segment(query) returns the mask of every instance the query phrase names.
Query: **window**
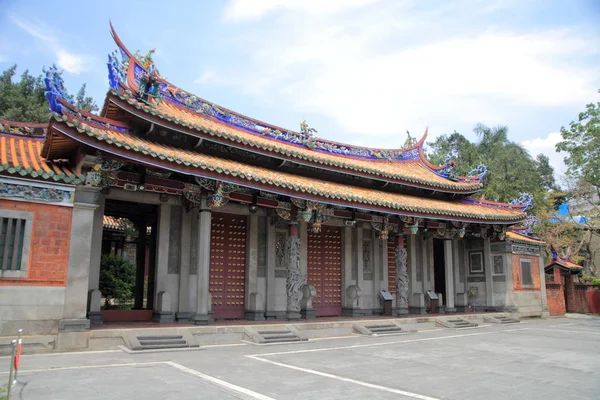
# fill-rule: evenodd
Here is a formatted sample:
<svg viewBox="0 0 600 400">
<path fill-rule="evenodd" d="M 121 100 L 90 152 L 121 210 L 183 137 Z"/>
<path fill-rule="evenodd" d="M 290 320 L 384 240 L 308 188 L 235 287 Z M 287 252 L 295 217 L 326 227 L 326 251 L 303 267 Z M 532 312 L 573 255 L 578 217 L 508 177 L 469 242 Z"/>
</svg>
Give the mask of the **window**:
<svg viewBox="0 0 600 400">
<path fill-rule="evenodd" d="M 525 287 L 533 287 L 532 266 L 531 260 L 527 259 L 522 259 L 520 260 L 521 272 L 521 276 L 522 286 Z"/>
<path fill-rule="evenodd" d="M 26 212 L 21 212 L 9 210 L 0 210 L 0 277 L 13 278 L 27 277 L 27 268 L 29 260 L 29 252 L 33 214 Z"/>
<path fill-rule="evenodd" d="M 493 258 L 493 266 L 494 274 L 504 274 L 504 267 L 503 256 L 499 255 L 494 255 Z"/>
<path fill-rule="evenodd" d="M 483 261 L 483 256 L 482 252 L 471 252 L 469 255 L 470 262 L 469 265 L 469 270 L 470 274 L 483 274 L 484 272 Z"/>
</svg>

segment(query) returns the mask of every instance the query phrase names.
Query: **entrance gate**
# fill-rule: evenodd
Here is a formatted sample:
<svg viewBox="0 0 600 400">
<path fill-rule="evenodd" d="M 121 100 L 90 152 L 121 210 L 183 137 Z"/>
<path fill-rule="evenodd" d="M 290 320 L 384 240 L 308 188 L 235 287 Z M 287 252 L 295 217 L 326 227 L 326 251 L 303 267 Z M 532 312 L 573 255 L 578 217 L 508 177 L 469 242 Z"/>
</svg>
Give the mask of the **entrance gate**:
<svg viewBox="0 0 600 400">
<path fill-rule="evenodd" d="M 245 295 L 246 236 L 247 226 L 247 220 L 245 216 L 217 213 L 213 212 L 211 220 L 211 244 L 209 289 L 212 297 L 212 310 L 214 319 L 243 319 L 245 315 L 244 299 Z"/>
<path fill-rule="evenodd" d="M 308 283 L 314 285 L 317 291 L 317 295 L 313 300 L 313 305 L 316 316 L 342 316 L 342 305 L 341 296 L 342 292 L 341 283 L 341 228 L 337 227 L 323 226 L 320 233 L 315 233 L 309 232 L 308 237 L 308 248 L 307 279 Z"/>
</svg>

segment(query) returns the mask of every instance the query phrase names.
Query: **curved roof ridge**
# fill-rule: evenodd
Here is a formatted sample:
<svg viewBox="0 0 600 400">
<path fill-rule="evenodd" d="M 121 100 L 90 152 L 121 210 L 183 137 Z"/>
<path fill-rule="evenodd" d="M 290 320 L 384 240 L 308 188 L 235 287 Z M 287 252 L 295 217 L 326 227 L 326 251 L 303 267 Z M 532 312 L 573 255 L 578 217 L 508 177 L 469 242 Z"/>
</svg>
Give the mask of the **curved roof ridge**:
<svg viewBox="0 0 600 400">
<path fill-rule="evenodd" d="M 150 50 L 145 56 L 131 53 L 117 34 L 114 26 L 110 23 L 111 34 L 121 53 L 122 61 L 118 61 L 117 54 L 109 55 L 109 77 L 112 89 L 120 89 L 138 91 L 141 77 L 145 75 L 150 76 L 159 87 L 153 97 L 168 101 L 172 103 L 217 119 L 228 124 L 241 127 L 267 137 L 287 141 L 293 144 L 302 145 L 312 150 L 318 149 L 338 155 L 376 160 L 402 161 L 408 159 L 418 159 L 418 152 L 427 136 L 427 129 L 420 140 L 416 141 L 410 135 L 402 148 L 379 148 L 354 145 L 317 137 L 311 134 L 317 130 L 313 130 L 302 120 L 300 133 L 252 118 L 205 100 L 171 83 L 164 77 L 160 76 L 151 57 L 154 50 Z"/>
</svg>

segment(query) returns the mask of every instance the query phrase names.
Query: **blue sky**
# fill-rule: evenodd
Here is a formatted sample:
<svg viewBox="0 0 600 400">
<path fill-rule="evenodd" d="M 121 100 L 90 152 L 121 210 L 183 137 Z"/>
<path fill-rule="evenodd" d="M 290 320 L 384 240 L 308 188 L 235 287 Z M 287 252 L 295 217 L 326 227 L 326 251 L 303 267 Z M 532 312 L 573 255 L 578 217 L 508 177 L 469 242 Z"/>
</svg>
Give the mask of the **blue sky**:
<svg viewBox="0 0 600 400">
<path fill-rule="evenodd" d="M 474 141 L 473 126 L 479 122 L 492 126 L 500 124 L 509 126 L 510 139 L 522 143 L 535 154 L 543 152 L 550 156 L 559 173 L 564 167 L 554 149 L 560 127 L 571 122 L 588 102 L 598 101 L 600 84 L 600 4 L 594 0 L 547 1 L 481 0 L 430 1 L 376 0 L 209 0 L 163 2 L 147 1 L 36 1 L 0 0 L 0 70 L 18 63 L 18 74 L 27 69 L 37 75 L 43 66 L 55 63 L 63 70 L 67 87 L 74 93 L 85 81 L 89 92 L 101 106 L 108 88 L 106 62 L 108 53 L 116 49 L 109 32 L 109 19 L 130 51 L 154 49 L 157 67 L 171 82 L 206 99 L 249 116 L 296 131 L 304 118 L 325 138 L 367 146 L 400 147 L 406 138 L 406 130 L 419 137 L 428 125 L 431 138 L 457 130 Z"/>
</svg>

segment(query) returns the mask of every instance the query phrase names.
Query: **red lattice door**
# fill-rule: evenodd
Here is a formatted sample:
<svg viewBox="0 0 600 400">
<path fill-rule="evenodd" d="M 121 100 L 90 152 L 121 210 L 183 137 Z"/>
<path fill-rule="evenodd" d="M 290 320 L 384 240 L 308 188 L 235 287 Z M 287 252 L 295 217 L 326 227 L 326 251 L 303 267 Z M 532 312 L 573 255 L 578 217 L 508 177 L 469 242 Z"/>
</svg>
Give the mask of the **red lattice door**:
<svg viewBox="0 0 600 400">
<path fill-rule="evenodd" d="M 335 227 L 323 226 L 320 233 L 313 233 L 309 231 L 308 238 L 308 252 L 307 279 L 308 283 L 314 285 L 317 291 L 317 295 L 313 300 L 313 305 L 316 316 L 342 316 L 342 299 L 341 270 L 342 266 L 341 257 L 341 228 Z"/>
<path fill-rule="evenodd" d="M 396 254 L 395 256 L 396 250 L 396 241 L 393 233 L 388 239 L 388 290 L 392 294 L 396 293 Z"/>
<path fill-rule="evenodd" d="M 209 289 L 212 297 L 212 310 L 214 319 L 243 319 L 245 315 L 245 308 L 244 304 L 245 294 L 246 237 L 247 225 L 247 220 L 245 216 L 217 213 L 213 212 L 211 220 L 211 252 Z"/>
</svg>

